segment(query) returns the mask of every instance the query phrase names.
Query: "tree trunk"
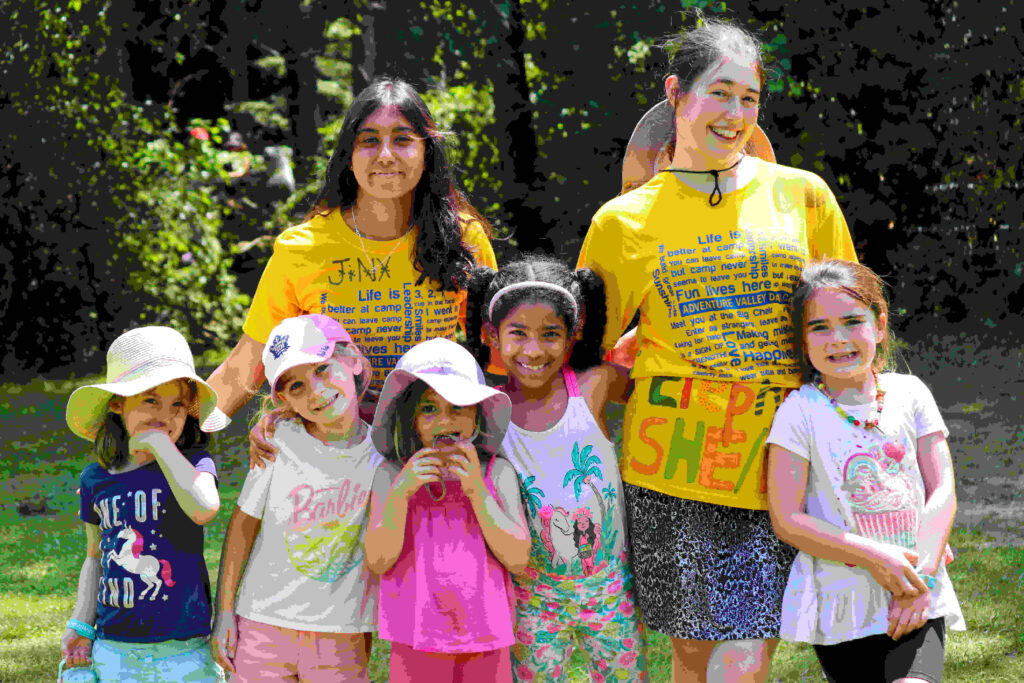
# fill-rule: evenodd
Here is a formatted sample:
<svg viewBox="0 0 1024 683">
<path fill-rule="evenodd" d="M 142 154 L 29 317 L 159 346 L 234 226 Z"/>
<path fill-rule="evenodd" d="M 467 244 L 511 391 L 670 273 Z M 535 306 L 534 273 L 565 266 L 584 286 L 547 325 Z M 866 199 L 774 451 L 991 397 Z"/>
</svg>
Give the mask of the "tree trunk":
<svg viewBox="0 0 1024 683">
<path fill-rule="evenodd" d="M 547 235 L 548 226 L 544 225 L 536 198 L 543 192 L 545 181 L 537 170 L 538 144 L 533 124 L 533 112 L 529 98 L 530 92 L 522 49 L 525 39 L 522 10 L 518 0 L 490 3 L 502 31 L 488 47 L 487 54 L 494 65 L 494 74 L 490 79 L 492 84 L 496 124 L 500 132 L 499 139 L 507 140 L 508 144 L 499 149 L 501 161 L 496 172 L 502 184 L 508 223 L 512 226 L 519 247 L 523 252 L 542 251 L 554 253 L 553 244 Z"/>
</svg>

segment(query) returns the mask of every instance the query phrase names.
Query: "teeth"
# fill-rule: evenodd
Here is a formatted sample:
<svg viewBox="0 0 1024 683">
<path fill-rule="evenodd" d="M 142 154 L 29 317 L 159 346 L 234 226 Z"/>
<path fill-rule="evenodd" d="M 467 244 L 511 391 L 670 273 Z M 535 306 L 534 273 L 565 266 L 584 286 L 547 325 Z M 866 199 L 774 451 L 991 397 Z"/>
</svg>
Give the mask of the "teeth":
<svg viewBox="0 0 1024 683">
<path fill-rule="evenodd" d="M 523 367 L 531 371 L 538 371 L 543 369 L 547 364 L 534 365 L 530 365 L 525 363 L 518 363 Z"/>
<path fill-rule="evenodd" d="M 731 140 L 736 139 L 739 135 L 739 131 L 712 127 L 713 132 L 720 136 Z"/>
<path fill-rule="evenodd" d="M 459 433 L 448 433 L 446 434 L 441 434 L 435 435 L 433 440 L 435 446 L 440 445 L 455 444 L 459 439 Z"/>
</svg>

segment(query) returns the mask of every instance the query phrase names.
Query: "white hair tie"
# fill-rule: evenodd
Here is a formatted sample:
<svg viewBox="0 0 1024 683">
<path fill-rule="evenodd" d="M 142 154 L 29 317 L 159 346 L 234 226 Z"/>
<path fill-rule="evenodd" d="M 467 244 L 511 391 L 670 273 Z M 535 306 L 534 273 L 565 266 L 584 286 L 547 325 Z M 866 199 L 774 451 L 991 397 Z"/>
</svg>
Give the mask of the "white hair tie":
<svg viewBox="0 0 1024 683">
<path fill-rule="evenodd" d="M 579 312 L 576 300 L 569 290 L 556 284 L 542 281 L 523 281 L 508 285 L 502 288 L 495 293 L 490 302 L 488 310 L 488 319 L 493 323 L 493 315 L 496 304 L 501 297 L 510 292 L 530 288 L 546 289 L 561 294 L 567 299 L 571 306 L 573 314 L 573 320 L 574 324 L 579 318 Z"/>
</svg>

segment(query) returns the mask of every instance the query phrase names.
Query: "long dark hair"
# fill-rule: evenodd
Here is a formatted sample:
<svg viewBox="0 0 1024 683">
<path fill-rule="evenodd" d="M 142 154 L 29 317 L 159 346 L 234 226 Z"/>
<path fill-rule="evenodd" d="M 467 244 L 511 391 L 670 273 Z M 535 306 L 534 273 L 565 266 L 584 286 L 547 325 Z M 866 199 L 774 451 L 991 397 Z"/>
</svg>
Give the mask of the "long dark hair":
<svg viewBox="0 0 1024 683">
<path fill-rule="evenodd" d="M 415 411 L 428 386 L 423 380 L 416 380 L 406 387 L 396 400 L 394 409 L 395 413 L 393 440 L 393 452 L 383 453 L 384 457 L 402 467 L 418 450 L 433 444 L 423 444 L 415 428 Z M 475 444 L 481 465 L 485 467 L 490 458 L 495 455 L 478 440 Z M 477 432 L 482 433 L 484 429 L 483 411 L 478 403 L 477 416 Z"/>
<path fill-rule="evenodd" d="M 590 269 L 572 270 L 561 261 L 547 257 L 530 257 L 506 265 L 496 272 L 488 268 L 476 268 L 472 271 L 467 289 L 466 344 L 482 367 L 486 367 L 490 360 L 490 347 L 481 340 L 482 325 L 487 321 L 497 327 L 507 314 L 522 303 L 543 303 L 550 306 L 565 324 L 568 334 L 572 335 L 580 325 L 580 337 L 573 346 L 568 365 L 575 370 L 582 370 L 601 363 L 601 348 L 606 322 L 605 290 L 603 280 Z M 490 302 L 499 290 L 509 285 L 529 281 L 540 281 L 558 285 L 567 290 L 575 299 L 578 316 L 574 314 L 569 302 L 563 295 L 542 287 L 529 287 L 510 292 L 499 299 L 492 316 L 488 318 Z"/>
<path fill-rule="evenodd" d="M 441 290 L 457 291 L 464 288 L 474 261 L 470 248 L 463 242 L 461 214 L 479 222 L 489 235 L 489 224 L 469 203 L 457 185 L 454 172 L 448 159 L 444 134 L 439 130 L 424 101 L 409 84 L 401 80 L 382 78 L 374 81 L 355 98 L 346 114 L 320 188 L 307 217 L 326 214 L 335 209 L 345 210 L 353 206 L 357 198 L 358 186 L 350 167 L 358 130 L 364 120 L 382 107 L 395 107 L 425 141 L 424 172 L 415 189 L 410 221 L 419 227 L 415 245 L 413 265 L 421 273 L 417 285 L 429 278 L 437 282 Z"/>
</svg>

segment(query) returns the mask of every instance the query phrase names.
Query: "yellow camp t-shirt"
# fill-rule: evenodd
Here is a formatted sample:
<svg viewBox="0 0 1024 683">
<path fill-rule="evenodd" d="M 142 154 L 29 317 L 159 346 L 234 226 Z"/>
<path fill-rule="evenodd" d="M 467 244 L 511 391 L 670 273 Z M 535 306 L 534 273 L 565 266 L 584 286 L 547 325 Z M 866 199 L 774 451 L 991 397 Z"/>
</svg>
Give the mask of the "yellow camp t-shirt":
<svg viewBox="0 0 1024 683">
<path fill-rule="evenodd" d="M 626 410 L 621 466 L 623 481 L 678 497 L 743 508 L 766 509 L 765 440 L 776 408 L 788 390 L 799 386 L 799 373 L 791 336 L 790 299 L 808 256 L 857 260 L 847 225 L 831 191 L 818 176 L 804 171 L 755 160 L 759 165 L 753 179 L 743 188 L 724 195 L 719 206 L 710 206 L 708 193 L 695 190 L 664 171 L 643 186 L 609 201 L 596 214 L 581 250 L 578 266 L 594 269 L 605 281 L 608 319 L 604 347 L 611 348 L 639 310 L 638 353 L 632 374 L 637 384 Z"/>
<path fill-rule="evenodd" d="M 245 334 L 264 344 L 272 330 L 282 319 L 310 313 L 323 313 L 341 322 L 369 360 L 374 370 L 371 389 L 380 390 L 385 376 L 395 365 L 402 354 L 420 341 L 438 337 L 453 339 L 458 325 L 464 324 L 466 292 L 441 292 L 434 281 L 427 279 L 416 285 L 421 273 L 413 267 L 412 257 L 418 228 L 414 228 L 401 238 L 389 241 L 361 240 L 345 223 L 341 210 L 333 210 L 325 216 L 315 216 L 307 222 L 287 229 L 276 240 L 273 253 L 263 273 L 243 327 Z M 482 227 L 477 221 L 466 221 L 462 238 L 471 250 L 477 265 L 496 268 L 495 254 Z"/>
</svg>

